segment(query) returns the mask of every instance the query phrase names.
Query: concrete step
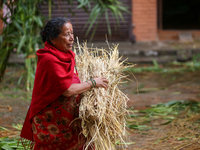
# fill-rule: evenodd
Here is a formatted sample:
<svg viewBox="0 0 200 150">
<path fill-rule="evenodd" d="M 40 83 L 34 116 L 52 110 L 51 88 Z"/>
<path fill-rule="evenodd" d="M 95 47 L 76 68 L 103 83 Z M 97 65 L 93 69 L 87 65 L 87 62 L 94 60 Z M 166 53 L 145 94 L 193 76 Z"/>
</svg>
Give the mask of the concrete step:
<svg viewBox="0 0 200 150">
<path fill-rule="evenodd" d="M 133 44 L 129 42 L 111 43 L 109 43 L 109 45 L 105 42 L 97 42 L 95 43 L 88 43 L 87 46 L 89 48 L 91 47 L 100 49 L 101 48 L 106 49 L 110 49 L 108 47 L 112 47 L 114 43 L 114 45 L 118 44 L 118 47 L 120 56 L 122 56 L 123 60 L 128 58 L 128 62 L 135 63 L 152 63 L 153 60 L 155 60 L 159 63 L 165 63 L 173 61 L 180 61 L 184 62 L 187 61 L 192 60 L 193 56 L 200 55 L 200 46 L 199 46 L 195 48 L 183 46 L 184 47 L 174 48 L 165 44 L 143 43 L 139 43 Z M 9 63 L 24 63 L 24 58 L 23 54 L 19 54 L 12 52 L 9 59 Z"/>
<path fill-rule="evenodd" d="M 123 56 L 123 60 L 128 58 L 128 62 L 135 63 L 152 63 L 153 60 L 155 60 L 159 63 L 165 63 L 173 61 L 181 61 L 183 62 L 191 60 L 192 58 L 198 54 L 200 55 L 200 42 L 185 43 L 181 42 L 180 43 L 176 42 L 168 42 L 170 43 L 164 42 L 165 43 L 159 42 L 151 42 L 135 43 L 135 44 L 128 42 L 121 42 L 117 43 L 109 43 L 109 47 L 111 47 L 118 44 L 118 47 L 120 56 Z M 105 42 L 97 42 L 99 43 L 94 43 L 92 47 L 92 44 L 88 42 L 88 47 L 91 47 L 103 48 L 108 49 L 108 44 Z"/>
<path fill-rule="evenodd" d="M 199 55 L 199 60 L 200 58 L 200 49 L 196 49 L 190 50 L 191 49 L 185 50 L 181 49 L 183 50 L 152 50 L 142 50 L 135 52 L 137 51 L 130 52 L 126 51 L 120 52 L 120 55 L 123 56 L 123 60 L 124 59 L 128 58 L 128 62 L 135 63 L 152 63 L 153 60 L 155 60 L 159 63 L 166 63 L 174 61 L 178 61 L 183 62 L 189 61 L 193 59 L 193 57 Z"/>
</svg>

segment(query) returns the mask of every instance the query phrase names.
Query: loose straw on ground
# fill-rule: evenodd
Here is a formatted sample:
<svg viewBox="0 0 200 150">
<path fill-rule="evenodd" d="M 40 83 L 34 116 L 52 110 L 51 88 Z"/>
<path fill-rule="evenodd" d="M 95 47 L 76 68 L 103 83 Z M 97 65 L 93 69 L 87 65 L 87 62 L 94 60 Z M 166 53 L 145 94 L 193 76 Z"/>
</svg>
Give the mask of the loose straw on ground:
<svg viewBox="0 0 200 150">
<path fill-rule="evenodd" d="M 93 78 L 100 77 L 106 77 L 109 81 L 109 86 L 107 90 L 103 88 L 93 88 L 87 92 L 83 93 L 83 97 L 79 109 L 79 116 L 82 120 L 82 124 L 83 133 L 87 139 L 86 145 L 85 149 L 94 148 L 97 150 L 116 150 L 116 143 L 122 143 L 123 147 L 127 146 L 125 142 L 126 130 L 126 121 L 125 121 L 127 113 L 127 102 L 129 99 L 124 93 L 119 90 L 118 85 L 123 81 L 121 80 L 127 77 L 127 76 L 123 74 L 123 70 L 129 67 L 133 67 L 133 65 L 124 65 L 124 62 L 120 62 L 119 54 L 118 49 L 118 45 L 115 45 L 107 51 L 104 49 L 92 48 L 88 48 L 86 42 L 81 46 L 78 42 L 78 46 L 75 48 L 76 58 L 76 62 L 77 68 L 79 72 L 79 76 L 82 82 L 87 81 Z"/>
<path fill-rule="evenodd" d="M 143 150 L 155 150 L 159 149 L 166 150 L 199 150 L 200 148 L 200 134 L 199 136 L 200 130 L 200 126 L 199 122 L 200 118 L 200 114 L 198 113 L 196 114 L 190 115 L 184 114 L 186 115 L 179 118 L 178 118 L 171 123 L 166 126 L 161 127 L 159 130 L 159 132 L 152 131 L 148 131 L 150 136 L 149 137 L 150 140 L 140 149 Z"/>
</svg>

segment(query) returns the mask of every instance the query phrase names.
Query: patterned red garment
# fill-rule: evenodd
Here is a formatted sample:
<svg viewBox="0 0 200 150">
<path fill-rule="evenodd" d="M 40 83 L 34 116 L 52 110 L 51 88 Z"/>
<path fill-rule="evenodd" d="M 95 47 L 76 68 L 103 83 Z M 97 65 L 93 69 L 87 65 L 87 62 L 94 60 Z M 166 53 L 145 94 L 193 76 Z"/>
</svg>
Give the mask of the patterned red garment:
<svg viewBox="0 0 200 150">
<path fill-rule="evenodd" d="M 83 135 L 81 134 L 80 133 L 81 129 L 80 124 L 80 120 L 75 120 L 74 122 L 73 120 L 78 117 L 78 111 L 80 100 L 80 95 L 76 97 L 74 96 L 68 98 L 61 95 L 59 98 L 58 98 L 52 103 L 47 106 L 34 116 L 32 120 L 32 131 L 33 129 L 35 143 L 34 150 L 82 150 L 85 143 L 85 139 Z M 74 80 L 79 80 L 74 74 L 74 78 L 73 82 L 71 83 L 78 83 Z"/>
<path fill-rule="evenodd" d="M 73 150 L 75 146 L 81 146 L 82 137 L 75 133 L 73 127 L 77 124 L 74 122 L 69 127 L 69 123 L 75 118 L 77 113 L 74 109 L 75 105 L 72 103 L 75 99 L 73 97 L 69 98 L 63 98 L 62 94 L 74 83 L 79 83 L 80 79 L 74 74 L 75 60 L 75 55 L 72 51 L 64 52 L 58 50 L 53 46 L 47 42 L 45 42 L 45 47 L 37 51 L 38 60 L 32 96 L 32 100 L 21 132 L 21 137 L 22 141 L 28 140 L 33 142 L 35 137 L 36 143 L 35 150 L 37 150 L 37 147 L 43 147 L 45 143 L 45 149 L 50 150 L 54 148 L 52 142 L 58 141 L 57 145 L 55 143 L 54 146 L 60 146 L 62 150 Z M 58 103 L 61 96 L 64 100 L 63 104 Z M 38 117 L 41 122 L 41 124 L 35 121 Z M 57 112 L 59 109 L 62 113 L 63 117 Z M 62 148 L 65 142 L 65 149 Z M 50 144 L 53 148 L 47 147 Z M 76 141 L 76 145 L 72 143 Z M 59 124 L 62 121 L 64 124 Z M 40 112 L 44 112 L 41 115 Z M 60 130 L 55 130 L 58 128 Z M 78 104 L 78 101 L 75 102 Z"/>
</svg>

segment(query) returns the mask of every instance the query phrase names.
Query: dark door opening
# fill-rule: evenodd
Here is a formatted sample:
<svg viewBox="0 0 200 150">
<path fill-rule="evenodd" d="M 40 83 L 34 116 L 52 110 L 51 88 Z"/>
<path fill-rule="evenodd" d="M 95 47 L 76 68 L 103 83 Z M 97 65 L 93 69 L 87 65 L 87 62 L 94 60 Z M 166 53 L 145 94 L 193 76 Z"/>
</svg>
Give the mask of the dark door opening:
<svg viewBox="0 0 200 150">
<path fill-rule="evenodd" d="M 200 0 L 157 0 L 161 2 L 158 3 L 159 11 L 159 28 L 162 29 L 183 30 L 191 30 L 200 29 Z"/>
</svg>

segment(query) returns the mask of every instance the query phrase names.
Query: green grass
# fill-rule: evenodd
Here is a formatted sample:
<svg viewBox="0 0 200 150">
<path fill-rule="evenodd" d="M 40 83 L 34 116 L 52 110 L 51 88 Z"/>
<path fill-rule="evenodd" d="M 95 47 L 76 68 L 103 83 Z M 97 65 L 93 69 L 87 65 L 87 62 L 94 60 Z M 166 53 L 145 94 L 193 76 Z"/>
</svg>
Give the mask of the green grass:
<svg viewBox="0 0 200 150">
<path fill-rule="evenodd" d="M 167 73 L 184 72 L 187 71 L 200 71 L 200 61 L 193 61 L 182 63 L 184 62 L 173 62 L 166 64 L 158 64 L 154 59 L 153 61 L 153 65 L 144 66 L 140 66 L 142 67 L 136 65 L 135 67 L 126 69 L 125 71 L 136 73 L 145 72 L 150 72 Z"/>
<path fill-rule="evenodd" d="M 151 129 L 151 128 L 148 124 L 156 120 L 162 120 L 160 124 L 161 125 L 166 125 L 170 123 L 174 120 L 180 118 L 182 114 L 185 114 L 187 117 L 190 116 L 200 113 L 200 102 L 185 100 L 180 101 L 178 100 L 173 100 L 175 101 L 170 101 L 166 103 L 160 103 L 155 105 L 151 105 L 150 108 L 149 108 L 145 110 L 132 110 L 133 114 L 132 114 L 128 116 L 127 127 L 131 129 L 134 129 L 142 131 Z"/>
</svg>

